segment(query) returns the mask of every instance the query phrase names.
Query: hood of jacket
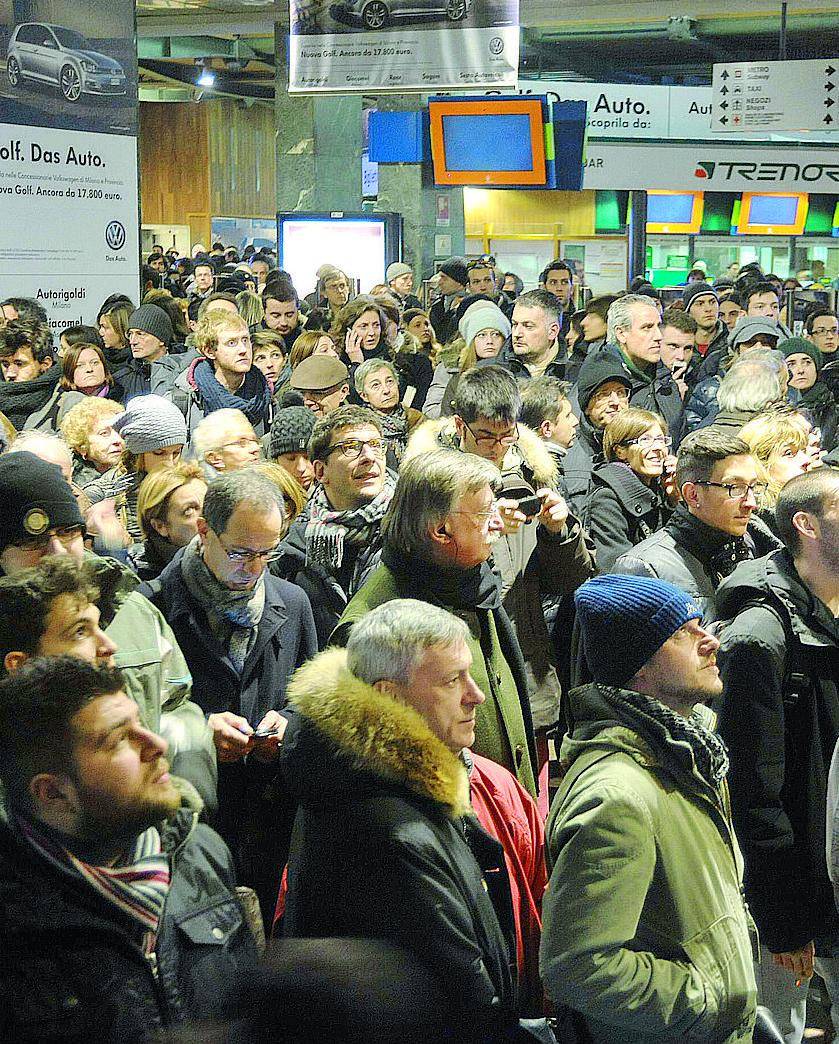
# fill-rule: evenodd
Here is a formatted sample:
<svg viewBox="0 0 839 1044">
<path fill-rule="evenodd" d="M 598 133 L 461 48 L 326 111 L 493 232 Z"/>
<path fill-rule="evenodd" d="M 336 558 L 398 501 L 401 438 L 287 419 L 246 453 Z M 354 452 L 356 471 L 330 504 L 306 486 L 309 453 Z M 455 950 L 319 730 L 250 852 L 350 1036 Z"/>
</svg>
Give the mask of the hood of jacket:
<svg viewBox="0 0 839 1044">
<path fill-rule="evenodd" d="M 763 557 L 741 563 L 719 586 L 716 597 L 719 619 L 730 619 L 737 615 L 746 604 L 756 602 L 773 604 L 784 612 L 796 637 L 805 645 L 837 645 L 837 625 L 827 608 L 810 591 L 798 575 L 791 557 L 784 548 Z"/>
<path fill-rule="evenodd" d="M 664 770 L 707 796 L 713 796 L 713 790 L 698 771 L 690 745 L 665 733 L 662 725 L 629 706 L 626 717 L 617 718 L 613 703 L 605 698 L 598 683 L 593 682 L 572 690 L 568 695 L 571 730 L 562 742 L 561 760 L 567 767 L 582 755 L 595 750 L 608 754 L 617 752 L 624 753 L 645 768 Z M 713 730 L 717 721 L 712 709 L 698 703 L 694 711 L 694 719 L 706 729 Z M 621 689 L 610 689 L 612 693 L 619 696 Z"/>
<path fill-rule="evenodd" d="M 353 676 L 347 666 L 347 655 L 344 649 L 327 649 L 297 671 L 288 685 L 288 702 L 304 719 L 283 744 L 283 769 L 290 784 L 304 801 L 335 802 L 336 795 L 353 793 L 360 777 L 401 788 L 439 807 L 452 820 L 471 813 L 468 779 L 465 764 L 434 735 L 420 713 Z"/>
<path fill-rule="evenodd" d="M 519 470 L 523 465 L 532 475 L 537 486 L 556 486 L 559 476 L 556 460 L 547 448 L 543 440 L 531 429 L 520 423 L 518 427 L 520 435 L 518 443 L 508 449 L 500 470 L 505 476 Z M 419 454 L 427 453 L 440 448 L 460 449 L 453 417 L 428 420 L 416 427 L 410 435 L 403 458 L 403 462 Z"/>
</svg>

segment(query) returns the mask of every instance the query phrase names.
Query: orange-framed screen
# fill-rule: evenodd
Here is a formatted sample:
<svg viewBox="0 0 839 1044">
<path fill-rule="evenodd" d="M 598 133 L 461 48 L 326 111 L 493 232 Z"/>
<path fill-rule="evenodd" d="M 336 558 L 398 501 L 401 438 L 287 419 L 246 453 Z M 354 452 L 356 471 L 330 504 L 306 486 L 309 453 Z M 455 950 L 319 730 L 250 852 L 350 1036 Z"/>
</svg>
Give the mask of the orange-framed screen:
<svg viewBox="0 0 839 1044">
<path fill-rule="evenodd" d="M 808 193 L 756 193 L 744 192 L 742 196 L 737 232 L 741 234 L 766 235 L 798 235 L 803 233 L 808 211 Z"/>
<path fill-rule="evenodd" d="M 647 194 L 647 219 L 646 229 L 648 233 L 663 234 L 696 234 L 700 232 L 704 208 L 704 194 L 700 191 L 688 191 L 684 192 L 651 190 Z"/>
<path fill-rule="evenodd" d="M 434 179 L 437 185 L 508 186 L 545 186 L 547 179 L 543 103 L 540 98 L 480 99 L 429 101 L 429 117 Z"/>
</svg>

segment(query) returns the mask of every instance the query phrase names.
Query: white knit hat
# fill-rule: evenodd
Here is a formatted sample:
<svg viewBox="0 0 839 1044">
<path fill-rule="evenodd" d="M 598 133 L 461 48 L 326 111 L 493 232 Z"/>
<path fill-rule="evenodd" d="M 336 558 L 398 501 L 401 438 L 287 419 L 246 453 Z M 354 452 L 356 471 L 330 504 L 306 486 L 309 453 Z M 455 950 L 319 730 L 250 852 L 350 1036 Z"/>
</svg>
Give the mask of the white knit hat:
<svg viewBox="0 0 839 1044">
<path fill-rule="evenodd" d="M 460 320 L 458 327 L 460 333 L 468 346 L 477 334 L 486 329 L 492 329 L 501 333 L 505 339 L 511 335 L 511 323 L 501 309 L 491 301 L 479 300 L 467 308 Z"/>
<path fill-rule="evenodd" d="M 150 394 L 131 398 L 124 412 L 116 417 L 113 422 L 114 429 L 120 433 L 125 441 L 126 447 L 132 454 L 138 455 L 174 446 L 183 446 L 187 440 L 187 429 L 183 415 L 175 404 L 162 396 Z"/>
</svg>

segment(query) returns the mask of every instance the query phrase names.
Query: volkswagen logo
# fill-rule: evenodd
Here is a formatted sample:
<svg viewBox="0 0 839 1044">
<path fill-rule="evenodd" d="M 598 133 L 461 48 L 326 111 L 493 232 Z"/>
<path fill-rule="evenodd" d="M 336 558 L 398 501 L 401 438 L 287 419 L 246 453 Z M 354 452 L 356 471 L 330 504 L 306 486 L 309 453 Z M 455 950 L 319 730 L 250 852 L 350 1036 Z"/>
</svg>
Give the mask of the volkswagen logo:
<svg viewBox="0 0 839 1044">
<path fill-rule="evenodd" d="M 113 250 L 119 250 L 124 246 L 126 239 L 126 232 L 125 228 L 121 222 L 114 220 L 109 223 L 106 227 L 105 234 L 106 242 L 109 248 Z"/>
<path fill-rule="evenodd" d="M 494 55 L 502 54 L 504 47 L 504 43 L 501 37 L 493 37 L 489 43 L 489 51 Z"/>
</svg>

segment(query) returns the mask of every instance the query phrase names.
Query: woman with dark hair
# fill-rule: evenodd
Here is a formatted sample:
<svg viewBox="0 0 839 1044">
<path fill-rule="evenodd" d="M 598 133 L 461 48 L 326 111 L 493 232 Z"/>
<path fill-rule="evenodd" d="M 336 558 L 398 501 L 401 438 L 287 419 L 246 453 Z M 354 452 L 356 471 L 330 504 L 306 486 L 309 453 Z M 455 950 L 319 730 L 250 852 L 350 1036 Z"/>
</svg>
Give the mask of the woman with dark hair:
<svg viewBox="0 0 839 1044">
<path fill-rule="evenodd" d="M 590 299 L 586 305 L 580 323 L 588 354 L 594 352 L 605 346 L 607 334 L 607 315 L 609 307 L 618 299 L 618 295 L 604 294 Z"/>
<path fill-rule="evenodd" d="M 105 348 L 105 356 L 110 366 L 117 366 L 128 362 L 131 358 L 131 352 L 128 341 L 128 320 L 135 308 L 133 301 L 122 295 L 112 295 L 103 304 L 97 316 L 97 326 Z"/>
<path fill-rule="evenodd" d="M 675 493 L 671 487 L 673 459 L 670 455 L 670 440 L 664 420 L 659 415 L 646 410 L 630 407 L 614 416 L 606 427 L 603 439 L 604 462 L 593 469 L 583 512 L 583 523 L 596 548 L 598 569 L 602 573 L 610 573 L 619 557 L 663 526 L 671 514 Z"/>
<path fill-rule="evenodd" d="M 122 400 L 122 388 L 113 378 L 103 350 L 95 343 L 79 342 L 68 349 L 62 359 L 62 375 L 58 386 L 65 392 L 77 392 L 86 395 L 112 399 L 118 402 Z"/>
<path fill-rule="evenodd" d="M 507 272 L 503 274 L 501 282 L 501 290 L 506 294 L 509 299 L 513 300 L 523 293 L 524 289 L 524 284 L 521 278 L 515 272 Z"/>
<path fill-rule="evenodd" d="M 433 365 L 436 361 L 437 355 L 441 348 L 427 312 L 417 308 L 411 308 L 404 311 L 402 315 L 402 325 L 405 330 L 416 338 L 421 352 L 429 357 Z"/>
</svg>

